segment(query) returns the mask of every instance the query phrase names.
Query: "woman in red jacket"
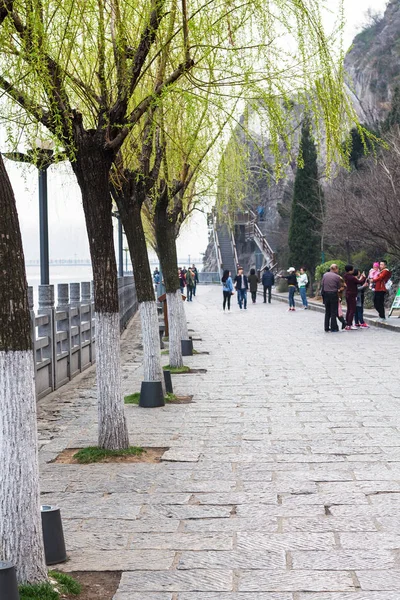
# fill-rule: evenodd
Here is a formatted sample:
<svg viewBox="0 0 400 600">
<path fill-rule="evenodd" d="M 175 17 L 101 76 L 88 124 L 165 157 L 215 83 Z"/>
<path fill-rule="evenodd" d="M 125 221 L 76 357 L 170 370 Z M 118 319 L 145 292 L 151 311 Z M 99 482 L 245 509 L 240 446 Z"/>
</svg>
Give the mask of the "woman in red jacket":
<svg viewBox="0 0 400 600">
<path fill-rule="evenodd" d="M 382 321 L 386 321 L 385 312 L 385 294 L 387 293 L 386 284 L 391 277 L 391 272 L 388 270 L 386 261 L 380 261 L 379 267 L 380 271 L 378 275 L 374 278 L 375 287 L 374 302 L 374 306 L 380 316 L 378 320 Z"/>
</svg>

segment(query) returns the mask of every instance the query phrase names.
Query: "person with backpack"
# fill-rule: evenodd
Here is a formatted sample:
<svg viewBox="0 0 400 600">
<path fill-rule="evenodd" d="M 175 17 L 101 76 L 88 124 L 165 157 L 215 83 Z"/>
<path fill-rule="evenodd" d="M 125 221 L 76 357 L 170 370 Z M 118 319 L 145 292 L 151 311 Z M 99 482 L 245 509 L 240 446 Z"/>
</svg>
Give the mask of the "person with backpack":
<svg viewBox="0 0 400 600">
<path fill-rule="evenodd" d="M 381 260 L 379 264 L 379 274 L 372 280 L 375 284 L 374 306 L 377 311 L 379 316 L 377 320 L 383 322 L 386 320 L 385 313 L 385 297 L 386 293 L 390 290 L 391 286 L 391 273 L 387 267 L 387 264 L 385 260 Z"/>
<path fill-rule="evenodd" d="M 271 293 L 272 287 L 275 283 L 275 278 L 273 273 L 267 265 L 264 270 L 264 272 L 262 276 L 262 281 L 264 296 L 264 303 L 266 303 L 267 294 L 268 292 L 268 303 L 271 303 Z"/>
<path fill-rule="evenodd" d="M 304 267 L 301 267 L 298 273 L 296 273 L 297 278 L 297 282 L 301 298 L 304 309 L 308 309 L 307 292 L 307 288 L 309 283 L 308 276 Z"/>
<path fill-rule="evenodd" d="M 282 276 L 287 280 L 288 286 L 288 299 L 289 307 L 288 311 L 295 311 L 295 302 L 294 298 L 295 292 L 298 286 L 297 284 L 296 271 L 295 267 L 290 267 L 287 271 L 289 275 Z"/>
<path fill-rule="evenodd" d="M 228 311 L 230 311 L 231 296 L 233 295 L 234 289 L 230 271 L 226 270 L 225 269 L 221 280 L 223 287 L 223 308 L 224 312 L 227 304 Z"/>
<path fill-rule="evenodd" d="M 250 287 L 250 291 L 252 299 L 253 304 L 257 303 L 256 302 L 256 299 L 259 280 L 257 276 L 254 268 L 250 269 L 250 274 L 248 278 L 248 282 Z"/>
</svg>

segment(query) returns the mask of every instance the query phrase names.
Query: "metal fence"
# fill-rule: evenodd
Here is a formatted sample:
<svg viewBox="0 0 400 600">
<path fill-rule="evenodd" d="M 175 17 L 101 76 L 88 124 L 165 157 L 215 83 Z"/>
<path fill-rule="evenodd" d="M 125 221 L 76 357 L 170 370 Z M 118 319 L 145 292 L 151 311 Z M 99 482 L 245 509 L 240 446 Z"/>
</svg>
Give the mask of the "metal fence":
<svg viewBox="0 0 400 600">
<path fill-rule="evenodd" d="M 221 277 L 219 273 L 217 272 L 199 272 L 198 275 L 200 284 L 206 284 L 219 283 Z"/>
<path fill-rule="evenodd" d="M 29 287 L 29 299 L 31 314 L 32 337 L 35 362 L 35 370 L 36 392 L 39 399 L 62 386 L 95 362 L 95 330 L 93 292 L 93 285 L 88 282 L 57 285 L 57 303 L 55 300 L 54 285 L 39 285 L 39 306 L 36 314 L 33 303 L 33 288 Z M 120 329 L 123 330 L 138 308 L 136 293 L 133 276 L 118 278 L 118 284 L 120 315 Z"/>
</svg>

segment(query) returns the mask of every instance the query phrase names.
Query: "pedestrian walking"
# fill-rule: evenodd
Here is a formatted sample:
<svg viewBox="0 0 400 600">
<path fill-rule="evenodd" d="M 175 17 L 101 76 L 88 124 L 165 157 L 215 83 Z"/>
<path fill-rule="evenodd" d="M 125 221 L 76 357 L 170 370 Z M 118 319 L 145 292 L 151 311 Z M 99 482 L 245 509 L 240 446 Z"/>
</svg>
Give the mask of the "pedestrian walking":
<svg viewBox="0 0 400 600">
<path fill-rule="evenodd" d="M 264 297 L 264 302 L 265 304 L 267 300 L 267 292 L 268 294 L 268 303 L 271 303 L 271 295 L 272 287 L 275 283 L 275 278 L 273 273 L 268 266 L 264 268 L 264 272 L 262 276 L 262 281 Z"/>
<path fill-rule="evenodd" d="M 296 270 L 294 267 L 290 267 L 287 271 L 289 274 L 283 277 L 287 280 L 288 286 L 288 295 L 289 311 L 295 311 L 295 302 L 294 297 L 297 286 Z"/>
<path fill-rule="evenodd" d="M 257 303 L 256 302 L 257 292 L 259 280 L 256 274 L 256 272 L 254 268 L 250 269 L 250 274 L 248 278 L 248 281 L 253 304 Z"/>
<path fill-rule="evenodd" d="M 225 269 L 221 280 L 223 287 L 223 310 L 225 311 L 226 305 L 229 312 L 230 310 L 231 297 L 234 293 L 234 289 L 230 271 L 226 270 Z"/>
<path fill-rule="evenodd" d="M 345 330 L 348 331 L 357 329 L 358 328 L 353 324 L 353 320 L 355 315 L 358 291 L 358 287 L 364 284 L 366 280 L 365 272 L 359 275 L 358 270 L 355 271 L 353 265 L 345 265 L 345 272 L 344 279 L 346 287 L 345 295 L 347 308 L 346 313 L 346 325 Z"/>
<path fill-rule="evenodd" d="M 243 268 L 239 266 L 238 273 L 235 278 L 235 285 L 238 296 L 238 302 L 240 309 L 244 308 L 246 311 L 247 307 L 247 301 L 248 281 L 247 277 L 243 273 Z"/>
<path fill-rule="evenodd" d="M 193 296 L 196 296 L 197 285 L 199 282 L 198 270 L 197 269 L 195 265 L 193 264 L 192 266 L 192 270 L 194 274 L 194 283 Z"/>
<path fill-rule="evenodd" d="M 321 287 L 321 292 L 325 308 L 325 315 L 324 326 L 325 332 L 338 332 L 339 330 L 337 322 L 338 314 L 338 294 L 342 287 L 342 279 L 338 273 L 338 267 L 336 264 L 332 264 L 329 271 L 323 275 Z"/>
<path fill-rule="evenodd" d="M 182 269 L 180 267 L 178 270 L 178 274 L 180 289 L 182 295 L 184 294 L 184 290 L 186 283 L 186 279 L 185 274 L 184 274 Z"/>
<path fill-rule="evenodd" d="M 308 283 L 309 283 L 308 276 L 304 267 L 301 267 L 297 275 L 297 282 L 302 302 L 303 306 L 304 309 L 308 309 L 307 291 Z"/>
<path fill-rule="evenodd" d="M 382 260 L 379 264 L 379 273 L 374 279 L 375 287 L 374 302 L 374 306 L 377 311 L 379 316 L 378 319 L 380 321 L 386 321 L 385 312 L 385 298 L 386 294 L 390 288 L 389 283 L 388 283 L 391 277 L 391 273 L 387 267 L 386 261 Z"/>
<path fill-rule="evenodd" d="M 355 321 L 355 326 L 358 328 L 368 328 L 369 326 L 365 323 L 363 315 L 364 310 L 365 290 L 368 289 L 368 278 L 364 283 L 358 286 L 358 290 L 356 302 Z M 358 270 L 354 270 L 354 276 L 358 276 Z"/>
<path fill-rule="evenodd" d="M 189 268 L 186 274 L 186 278 L 187 292 L 188 300 L 190 303 L 193 299 L 193 291 L 195 287 L 195 275 L 192 270 L 193 269 Z"/>
</svg>

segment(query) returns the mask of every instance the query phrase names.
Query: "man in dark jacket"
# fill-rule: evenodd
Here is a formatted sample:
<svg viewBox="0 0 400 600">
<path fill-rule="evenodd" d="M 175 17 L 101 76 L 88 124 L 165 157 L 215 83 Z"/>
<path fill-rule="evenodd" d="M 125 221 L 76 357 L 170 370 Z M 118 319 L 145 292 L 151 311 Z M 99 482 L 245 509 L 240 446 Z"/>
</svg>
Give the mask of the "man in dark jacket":
<svg viewBox="0 0 400 600">
<path fill-rule="evenodd" d="M 274 275 L 267 265 L 264 271 L 263 275 L 262 276 L 262 281 L 264 292 L 264 303 L 267 303 L 266 302 L 267 290 L 268 292 L 268 303 L 271 303 L 271 291 L 272 287 L 275 283 L 275 280 Z"/>
<path fill-rule="evenodd" d="M 239 267 L 237 276 L 235 278 L 235 283 L 237 294 L 239 307 L 242 309 L 242 304 L 244 305 L 243 307 L 246 311 L 247 307 L 247 299 L 248 281 L 247 277 L 243 273 L 243 268 Z"/>
</svg>

